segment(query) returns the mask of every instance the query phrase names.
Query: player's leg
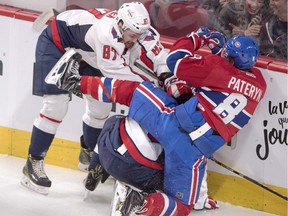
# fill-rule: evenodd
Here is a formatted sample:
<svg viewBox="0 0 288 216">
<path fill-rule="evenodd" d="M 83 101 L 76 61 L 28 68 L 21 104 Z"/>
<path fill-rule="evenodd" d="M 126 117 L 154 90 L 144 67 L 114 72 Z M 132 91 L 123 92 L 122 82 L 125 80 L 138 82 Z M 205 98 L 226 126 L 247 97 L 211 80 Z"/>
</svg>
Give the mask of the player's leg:
<svg viewBox="0 0 288 216">
<path fill-rule="evenodd" d="M 202 210 L 209 209 L 207 210 L 219 208 L 219 206 L 217 203 L 213 198 L 208 195 L 207 178 L 207 166 L 206 164 L 205 169 L 204 176 L 201 185 L 199 195 L 199 197 L 193 209 L 196 210 Z"/>
<path fill-rule="evenodd" d="M 165 165 L 165 169 L 169 170 L 168 172 L 164 171 L 165 172 L 164 179 L 164 193 L 159 192 L 155 192 L 148 195 L 142 193 L 136 190 L 127 189 L 126 198 L 121 206 L 120 211 L 123 215 L 130 215 L 130 214 L 154 216 L 163 215 L 188 216 L 194 205 L 198 197 L 200 186 L 204 173 L 205 159 L 196 160 L 196 161 L 193 167 L 193 171 L 191 173 L 191 169 L 187 168 L 187 173 L 183 172 L 183 167 L 178 170 L 172 167 L 171 166 L 167 167 L 167 159 Z M 181 169 L 181 172 L 178 171 Z"/>
<path fill-rule="evenodd" d="M 53 43 L 52 38 L 50 41 L 50 34 L 48 27 L 39 37 L 36 48 L 36 58 L 34 80 L 35 95 L 43 95 L 43 104 L 38 117 L 34 121 L 28 156 L 26 164 L 23 169 L 24 177 L 22 181 L 23 185 L 28 187 L 40 193 L 48 194 L 48 190 L 51 185 L 51 182 L 47 176 L 44 169 L 44 159 L 56 133 L 58 127 L 67 112 L 68 104 L 70 98 L 68 92 L 58 88 L 54 85 L 49 85 L 45 82 L 45 78 L 50 71 L 62 56 L 62 54 Z"/>
<path fill-rule="evenodd" d="M 144 192 L 138 189 L 126 184 L 122 182 L 116 181 L 116 186 L 112 203 L 111 208 L 111 216 L 124 215 L 139 215 L 156 216 L 163 215 L 184 216 L 188 216 L 193 206 L 186 205 L 166 194 L 161 192 L 154 192 L 150 194 Z"/>
<path fill-rule="evenodd" d="M 56 65 L 51 71 L 46 78 L 46 82 L 52 84 L 56 85 L 60 89 L 64 89 L 77 95 L 81 95 L 85 99 L 86 105 L 86 110 L 83 116 L 83 134 L 80 138 L 81 147 L 80 149 L 79 162 L 78 169 L 82 171 L 87 171 L 89 163 L 91 159 L 92 153 L 96 145 L 98 136 L 105 121 L 109 116 L 112 105 L 110 104 L 105 104 L 94 99 L 89 95 L 85 95 L 83 96 L 80 90 L 80 83 L 81 75 L 92 76 L 102 76 L 102 73 L 97 69 L 92 67 L 85 62 L 81 61 L 80 63 L 81 55 L 72 49 L 65 53 L 59 61 L 59 65 Z M 61 65 L 65 66 L 64 71 Z"/>
<path fill-rule="evenodd" d="M 97 101 L 89 95 L 84 95 L 84 96 L 86 103 L 86 109 L 85 113 L 82 118 L 83 122 L 83 136 L 81 144 L 81 149 L 79 157 L 79 162 L 78 169 L 82 171 L 87 171 L 92 155 L 94 149 L 97 143 L 97 140 L 101 132 L 103 126 L 106 120 L 109 116 L 112 106 L 113 105 L 109 103 L 105 103 Z"/>
<path fill-rule="evenodd" d="M 183 204 L 192 208 L 197 201 L 199 194 L 202 180 L 205 172 L 205 168 L 207 160 L 199 150 L 188 142 L 187 145 L 180 145 L 174 146 L 174 151 L 166 152 L 165 157 L 164 183 L 164 191 L 167 196 L 173 198 L 177 201 Z M 177 203 L 176 208 L 179 207 Z M 181 139 L 178 141 L 181 142 Z"/>
<path fill-rule="evenodd" d="M 82 171 L 86 171 L 91 159 L 95 146 L 97 142 L 97 139 L 100 133 L 105 120 L 109 114 L 111 109 L 111 105 L 98 105 L 98 102 L 94 103 L 94 100 L 91 98 L 84 97 L 86 101 L 86 111 L 83 117 L 83 121 L 82 128 L 83 134 L 80 138 L 80 143 L 81 145 L 79 157 L 79 162 L 78 169 Z M 79 74 L 82 76 L 91 76 L 104 77 L 100 70 L 91 66 L 85 62 L 81 60 L 80 65 Z M 93 172 L 93 168 L 87 169 Z M 107 113 L 106 111 L 107 108 Z"/>
<path fill-rule="evenodd" d="M 34 122 L 30 144 L 29 148 L 28 157 L 26 164 L 23 169 L 24 177 L 22 183 L 26 186 L 40 193 L 48 194 L 48 189 L 51 185 L 51 182 L 45 172 L 44 165 L 44 159 L 47 153 L 56 133 L 58 127 L 62 121 L 67 112 L 68 105 L 70 98 L 68 94 L 62 94 L 58 95 L 43 95 L 43 106 L 40 111 L 40 115 L 36 118 Z"/>
<path fill-rule="evenodd" d="M 120 123 L 123 119 L 123 116 L 116 115 L 109 118 L 105 123 L 102 131 L 99 137 L 98 142 L 98 147 L 100 163 L 107 172 L 116 179 L 126 183 L 142 190 L 148 191 L 153 190 L 163 190 L 163 171 L 151 168 L 144 166 L 138 162 L 131 156 L 123 142 L 120 136 L 119 131 L 119 127 Z"/>
</svg>

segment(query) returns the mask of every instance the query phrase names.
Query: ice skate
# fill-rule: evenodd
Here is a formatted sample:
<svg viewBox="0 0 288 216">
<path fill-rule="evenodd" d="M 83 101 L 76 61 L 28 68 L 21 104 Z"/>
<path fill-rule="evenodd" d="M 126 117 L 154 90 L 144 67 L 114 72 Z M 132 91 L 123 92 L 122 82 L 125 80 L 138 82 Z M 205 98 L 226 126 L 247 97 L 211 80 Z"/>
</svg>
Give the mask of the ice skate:
<svg viewBox="0 0 288 216">
<path fill-rule="evenodd" d="M 49 193 L 49 187 L 51 187 L 51 182 L 47 176 L 44 170 L 44 163 L 43 159 L 41 160 L 37 160 L 33 158 L 29 155 L 29 156 L 25 165 L 23 168 L 23 173 L 24 175 L 21 181 L 21 184 L 29 189 L 30 189 L 38 193 L 46 195 Z"/>
<path fill-rule="evenodd" d="M 92 157 L 93 151 L 92 151 L 85 146 L 83 134 L 80 138 L 80 142 L 81 146 L 80 150 L 79 159 L 78 170 L 79 170 L 83 172 L 88 172 L 88 167 L 90 163 Z"/>
<path fill-rule="evenodd" d="M 80 81 L 79 69 L 80 65 L 79 64 L 82 57 L 82 56 L 73 49 L 70 49 L 64 54 L 52 69 L 46 77 L 44 81 L 48 84 L 53 84 L 60 88 L 76 94 L 81 94 L 80 89 L 79 83 Z"/>
<path fill-rule="evenodd" d="M 83 172 L 88 172 L 88 167 L 93 153 L 94 152 L 88 149 L 86 149 L 82 147 L 81 146 L 79 157 L 78 171 L 79 170 Z"/>
<path fill-rule="evenodd" d="M 101 165 L 99 164 L 97 164 L 96 168 L 89 171 L 88 175 L 84 180 L 84 184 L 86 189 L 90 191 L 94 191 L 96 187 L 97 187 L 99 183 L 102 178 L 103 174 L 103 169 Z"/>
<path fill-rule="evenodd" d="M 99 164 L 98 163 L 95 169 L 91 169 L 88 173 L 87 177 L 85 178 L 83 182 L 85 187 L 84 198 L 84 200 L 88 199 L 89 195 L 89 193 L 95 190 L 101 180 L 103 176 L 103 169 L 101 165 Z"/>
<path fill-rule="evenodd" d="M 130 186 L 122 184 L 121 182 L 117 181 L 116 180 L 115 187 L 115 191 L 111 206 L 111 216 L 131 216 L 139 214 L 145 205 L 146 205 L 145 196 L 143 193 L 135 189 L 135 190 L 130 187 Z"/>
</svg>

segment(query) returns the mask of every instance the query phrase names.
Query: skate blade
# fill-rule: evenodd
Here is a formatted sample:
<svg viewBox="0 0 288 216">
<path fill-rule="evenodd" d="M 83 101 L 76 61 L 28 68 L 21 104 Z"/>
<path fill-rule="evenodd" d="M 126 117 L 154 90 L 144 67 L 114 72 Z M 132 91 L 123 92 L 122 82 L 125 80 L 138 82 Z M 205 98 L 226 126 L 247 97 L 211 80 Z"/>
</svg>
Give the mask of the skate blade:
<svg viewBox="0 0 288 216">
<path fill-rule="evenodd" d="M 122 214 L 120 210 L 122 207 L 123 205 L 124 204 L 119 201 L 121 200 L 115 200 L 115 197 L 113 201 L 112 199 L 110 214 L 110 216 L 122 216 Z"/>
<path fill-rule="evenodd" d="M 76 52 L 74 49 L 69 49 L 59 60 L 51 70 L 47 76 L 46 75 L 45 81 L 47 84 L 51 84 L 56 85 L 59 79 L 61 79 L 70 59 Z"/>
<path fill-rule="evenodd" d="M 21 184 L 25 187 L 33 191 L 44 195 L 48 195 L 49 191 L 49 188 L 47 187 L 45 187 L 37 185 L 31 181 L 28 177 L 24 175 L 21 181 Z"/>
<path fill-rule="evenodd" d="M 78 170 L 83 172 L 88 173 L 88 166 L 90 166 L 82 163 L 79 163 L 78 166 Z"/>
<path fill-rule="evenodd" d="M 84 194 L 83 197 L 83 201 L 85 201 L 89 199 L 91 191 L 89 191 L 89 190 L 85 188 Z"/>
<path fill-rule="evenodd" d="M 85 188 L 84 194 L 83 197 L 83 201 L 86 201 L 89 197 L 90 190 L 89 192 L 89 190 Z M 83 182 L 84 188 L 87 180 L 87 176 L 83 181 Z"/>
<path fill-rule="evenodd" d="M 123 184 L 118 181 L 116 181 L 114 185 L 114 196 L 111 203 L 111 211 L 110 216 L 120 216 L 122 215 L 121 210 L 125 201 L 127 192 L 127 187 Z"/>
<path fill-rule="evenodd" d="M 115 201 L 114 201 L 111 206 L 111 209 L 110 216 L 122 216 L 121 209 L 123 205 L 123 204 L 119 202 L 115 203 Z"/>
<path fill-rule="evenodd" d="M 117 210 L 118 211 L 112 212 L 111 212 L 110 216 L 122 216 L 122 213 L 121 212 Z"/>
</svg>

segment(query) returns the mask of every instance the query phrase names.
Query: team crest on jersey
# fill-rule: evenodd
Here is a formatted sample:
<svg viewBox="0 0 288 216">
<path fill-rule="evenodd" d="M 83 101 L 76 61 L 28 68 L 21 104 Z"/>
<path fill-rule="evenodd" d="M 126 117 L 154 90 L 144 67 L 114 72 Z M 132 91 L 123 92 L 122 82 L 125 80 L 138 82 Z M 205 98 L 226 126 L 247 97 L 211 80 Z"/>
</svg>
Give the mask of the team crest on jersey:
<svg viewBox="0 0 288 216">
<path fill-rule="evenodd" d="M 118 42 L 122 42 L 123 40 L 121 36 L 120 38 L 117 32 L 113 26 L 112 31 L 113 32 L 111 32 L 113 36 L 114 40 L 116 37 L 117 41 Z"/>
<path fill-rule="evenodd" d="M 155 39 L 153 35 L 146 35 L 145 39 L 143 40 L 146 41 L 151 41 Z"/>
<path fill-rule="evenodd" d="M 144 41 L 150 41 L 155 40 L 156 33 L 150 28 L 148 33 L 147 34 L 144 39 Z"/>
<path fill-rule="evenodd" d="M 239 48 L 240 46 L 241 48 L 241 43 L 238 41 L 235 42 L 235 47 Z"/>
<path fill-rule="evenodd" d="M 182 198 L 183 200 L 183 193 L 179 192 L 177 192 L 176 195 L 177 198 L 181 200 Z"/>
</svg>

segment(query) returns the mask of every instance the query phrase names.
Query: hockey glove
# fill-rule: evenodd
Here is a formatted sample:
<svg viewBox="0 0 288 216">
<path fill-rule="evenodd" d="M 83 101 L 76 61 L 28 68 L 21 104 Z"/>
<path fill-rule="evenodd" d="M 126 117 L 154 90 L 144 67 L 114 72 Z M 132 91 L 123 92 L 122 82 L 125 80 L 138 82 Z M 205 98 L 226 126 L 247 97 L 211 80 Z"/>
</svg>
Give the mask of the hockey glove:
<svg viewBox="0 0 288 216">
<path fill-rule="evenodd" d="M 211 32 L 210 38 L 209 39 L 207 45 L 210 49 L 212 53 L 212 54 L 219 55 L 220 55 L 223 49 L 224 44 L 226 43 L 226 39 L 225 35 L 219 32 L 215 31 L 216 32 Z"/>
<path fill-rule="evenodd" d="M 204 26 L 200 26 L 196 31 L 191 32 L 188 36 L 189 38 L 190 36 L 194 44 L 194 50 L 197 50 L 205 45 L 208 41 L 210 37 L 210 33 L 211 34 L 208 28 Z"/>
<path fill-rule="evenodd" d="M 164 83 L 166 79 L 174 75 L 172 74 L 174 73 L 168 72 L 164 72 L 162 73 L 157 77 L 158 81 L 158 83 L 159 87 L 160 87 L 164 89 Z"/>
<path fill-rule="evenodd" d="M 196 204 L 195 204 L 193 209 L 196 210 L 210 210 L 219 208 L 219 206 L 217 202 L 218 201 L 215 201 L 212 197 L 208 196 L 206 198 L 202 200 L 198 200 Z"/>
<path fill-rule="evenodd" d="M 187 99 L 191 98 L 192 95 L 193 97 L 194 92 L 194 88 L 193 88 L 188 85 L 187 85 L 186 81 L 183 81 L 178 78 L 174 75 L 165 79 L 164 83 L 164 87 L 166 92 L 171 96 L 175 98 L 178 102 L 183 102 L 182 100 L 187 98 Z M 181 99 L 181 101 L 179 101 L 176 99 Z"/>
</svg>

